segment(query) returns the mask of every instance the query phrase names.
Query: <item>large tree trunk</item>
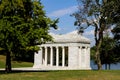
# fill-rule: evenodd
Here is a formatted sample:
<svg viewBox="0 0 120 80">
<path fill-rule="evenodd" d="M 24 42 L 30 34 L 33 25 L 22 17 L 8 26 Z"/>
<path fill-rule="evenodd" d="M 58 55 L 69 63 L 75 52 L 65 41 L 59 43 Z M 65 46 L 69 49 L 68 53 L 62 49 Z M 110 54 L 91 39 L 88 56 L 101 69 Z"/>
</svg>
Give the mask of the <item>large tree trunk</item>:
<svg viewBox="0 0 120 80">
<path fill-rule="evenodd" d="M 95 32 L 94 32 L 94 35 L 95 35 L 95 41 L 96 41 L 96 53 L 95 53 L 95 58 L 97 63 L 97 66 L 98 66 L 98 70 L 101 70 L 102 69 L 101 59 L 100 59 L 100 48 L 102 43 L 102 40 L 103 40 L 103 32 L 105 28 L 105 21 L 103 17 L 100 20 L 99 26 L 97 24 L 95 24 Z M 99 27 L 99 28 L 98 28 Z"/>
<path fill-rule="evenodd" d="M 99 70 L 103 69 L 102 68 L 102 66 L 100 56 L 100 49 L 102 42 L 102 38 L 100 38 L 96 46 L 96 50 L 95 57 L 97 63 L 98 69 Z"/>
<path fill-rule="evenodd" d="M 11 71 L 11 52 L 7 52 L 6 55 L 6 68 L 5 69 L 6 73 L 12 72 Z"/>
<path fill-rule="evenodd" d="M 101 71 L 102 67 L 100 56 L 99 50 L 97 50 L 96 53 L 96 60 L 98 68 L 99 71 L 100 69 Z"/>
</svg>

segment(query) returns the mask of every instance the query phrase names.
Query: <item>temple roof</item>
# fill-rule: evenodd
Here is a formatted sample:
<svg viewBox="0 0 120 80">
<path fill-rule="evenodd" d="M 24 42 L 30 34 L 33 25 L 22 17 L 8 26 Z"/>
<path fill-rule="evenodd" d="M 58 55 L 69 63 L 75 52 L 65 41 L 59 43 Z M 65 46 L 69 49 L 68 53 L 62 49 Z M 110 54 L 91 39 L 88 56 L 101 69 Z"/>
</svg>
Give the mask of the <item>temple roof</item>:
<svg viewBox="0 0 120 80">
<path fill-rule="evenodd" d="M 77 43 L 90 43 L 90 40 L 87 38 L 77 33 L 79 32 L 76 31 L 75 31 L 65 34 L 60 35 L 52 33 L 49 34 L 53 37 L 53 41 L 57 43 L 74 43 L 72 42 Z"/>
</svg>

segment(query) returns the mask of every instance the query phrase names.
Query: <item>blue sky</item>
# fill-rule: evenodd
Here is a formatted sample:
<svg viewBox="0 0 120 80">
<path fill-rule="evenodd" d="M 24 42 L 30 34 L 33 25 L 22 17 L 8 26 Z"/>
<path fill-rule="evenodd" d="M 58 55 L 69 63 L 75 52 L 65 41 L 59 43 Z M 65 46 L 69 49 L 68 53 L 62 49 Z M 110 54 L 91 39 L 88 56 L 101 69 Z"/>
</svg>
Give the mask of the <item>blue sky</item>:
<svg viewBox="0 0 120 80">
<path fill-rule="evenodd" d="M 65 33 L 70 32 L 76 29 L 76 27 L 74 25 L 75 18 L 70 16 L 70 14 L 71 14 L 77 10 L 77 4 L 76 0 L 41 0 L 41 1 L 44 6 L 44 10 L 46 11 L 46 15 L 51 18 L 54 19 L 59 18 L 59 24 L 58 22 L 59 29 L 57 30 L 52 30 L 52 32 L 60 34 L 64 34 Z"/>
<path fill-rule="evenodd" d="M 46 15 L 52 19 L 60 18 L 59 19 L 58 28 L 59 26 L 58 30 L 51 29 L 51 32 L 59 34 L 63 34 L 76 30 L 77 27 L 75 26 L 74 25 L 75 18 L 70 16 L 70 15 L 76 11 L 77 11 L 77 0 L 41 0 L 42 5 L 43 4 L 45 12 L 46 10 Z M 84 36 L 85 36 L 91 40 L 91 45 L 95 44 L 94 43 L 93 34 L 93 28 L 87 28 L 89 29 L 85 30 Z"/>
</svg>

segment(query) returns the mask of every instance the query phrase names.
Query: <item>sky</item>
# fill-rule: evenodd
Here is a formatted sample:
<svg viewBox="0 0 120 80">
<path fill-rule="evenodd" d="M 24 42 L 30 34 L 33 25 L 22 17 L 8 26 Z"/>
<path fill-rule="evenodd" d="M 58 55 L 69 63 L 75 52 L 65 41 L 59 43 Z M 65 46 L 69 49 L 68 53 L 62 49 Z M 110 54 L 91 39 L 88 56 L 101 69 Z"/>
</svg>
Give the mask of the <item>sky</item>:
<svg viewBox="0 0 120 80">
<path fill-rule="evenodd" d="M 51 19 L 55 19 L 59 18 L 58 28 L 57 30 L 51 29 L 50 32 L 58 34 L 64 34 L 77 30 L 77 26 L 74 26 L 75 18 L 71 16 L 69 16 L 78 10 L 77 7 L 78 5 L 77 0 L 41 0 L 41 2 L 44 7 L 43 9 L 45 10 L 47 16 L 51 18 Z M 94 28 L 89 27 L 91 28 L 86 29 L 84 34 L 83 35 L 91 40 L 91 46 L 95 45 L 94 44 L 93 29 Z"/>
</svg>

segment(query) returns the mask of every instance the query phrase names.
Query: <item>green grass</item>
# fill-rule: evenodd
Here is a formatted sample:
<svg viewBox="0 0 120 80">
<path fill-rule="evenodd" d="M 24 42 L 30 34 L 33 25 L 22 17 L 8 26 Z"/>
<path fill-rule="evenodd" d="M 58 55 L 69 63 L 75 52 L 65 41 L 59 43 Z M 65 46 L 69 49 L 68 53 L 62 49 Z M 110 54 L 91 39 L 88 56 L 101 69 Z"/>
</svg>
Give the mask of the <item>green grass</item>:
<svg viewBox="0 0 120 80">
<path fill-rule="evenodd" d="M 107 71 L 103 70 L 105 71 L 82 71 L 76 70 L 72 71 L 72 70 L 70 71 L 57 71 L 41 72 L 16 72 L 7 74 L 1 73 L 0 76 L 0 80 L 120 80 L 120 70 L 116 71 L 118 70 L 113 70 Z"/>
<path fill-rule="evenodd" d="M 33 63 L 29 62 L 24 62 L 12 61 L 12 68 L 25 67 L 32 67 L 33 65 Z M 5 56 L 4 55 L 0 55 L 0 68 L 5 68 Z"/>
<path fill-rule="evenodd" d="M 0 56 L 0 68 L 4 68 L 5 66 L 5 56 L 1 55 Z"/>
</svg>

